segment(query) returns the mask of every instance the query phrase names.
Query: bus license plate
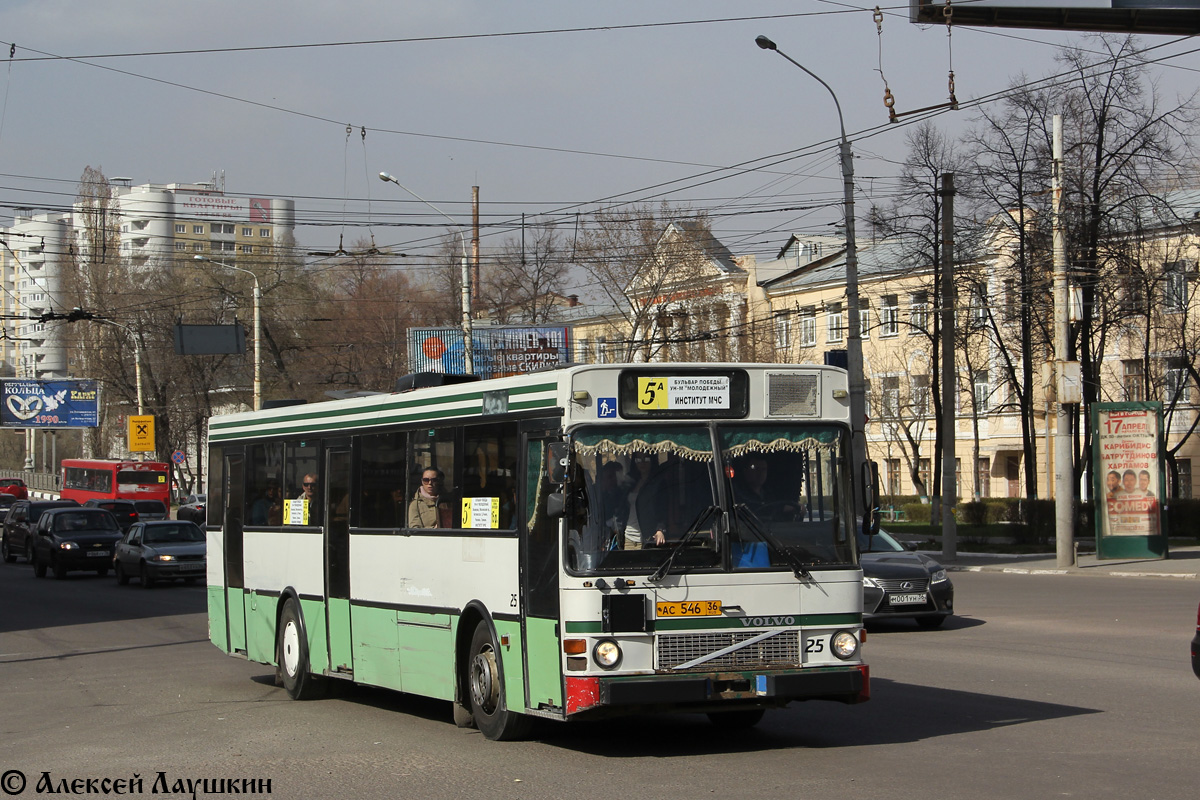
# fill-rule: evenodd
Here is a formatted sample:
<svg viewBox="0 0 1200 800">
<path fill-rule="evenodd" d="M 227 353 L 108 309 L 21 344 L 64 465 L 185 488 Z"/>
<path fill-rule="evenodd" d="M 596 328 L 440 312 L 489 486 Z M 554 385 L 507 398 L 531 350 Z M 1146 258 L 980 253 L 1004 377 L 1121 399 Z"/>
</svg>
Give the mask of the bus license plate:
<svg viewBox="0 0 1200 800">
<path fill-rule="evenodd" d="M 890 605 L 923 604 L 926 602 L 926 595 L 922 594 L 899 594 L 890 596 Z"/>
<path fill-rule="evenodd" d="M 656 618 L 662 618 L 720 616 L 722 612 L 722 602 L 705 600 L 703 601 L 671 602 L 656 602 Z"/>
</svg>

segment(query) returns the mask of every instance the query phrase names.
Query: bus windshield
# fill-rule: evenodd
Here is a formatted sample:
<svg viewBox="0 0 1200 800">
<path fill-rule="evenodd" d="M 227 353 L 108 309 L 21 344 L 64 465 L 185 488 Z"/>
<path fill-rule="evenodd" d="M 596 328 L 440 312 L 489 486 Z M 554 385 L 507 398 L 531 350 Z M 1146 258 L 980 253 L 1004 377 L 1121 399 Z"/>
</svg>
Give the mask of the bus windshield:
<svg viewBox="0 0 1200 800">
<path fill-rule="evenodd" d="M 853 517 L 847 485 L 845 431 L 833 425 L 744 425 L 730 424 L 668 427 L 620 426 L 581 429 L 573 438 L 576 492 L 565 548 L 568 568 L 573 572 L 678 572 L 698 569 L 799 571 L 811 567 L 853 564 L 854 560 L 850 521 Z"/>
</svg>

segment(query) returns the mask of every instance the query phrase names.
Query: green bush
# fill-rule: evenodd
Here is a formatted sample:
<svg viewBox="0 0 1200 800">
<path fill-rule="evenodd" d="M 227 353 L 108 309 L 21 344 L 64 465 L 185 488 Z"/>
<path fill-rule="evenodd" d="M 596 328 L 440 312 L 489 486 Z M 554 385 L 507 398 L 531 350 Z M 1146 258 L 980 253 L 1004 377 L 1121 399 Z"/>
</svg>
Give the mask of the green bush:
<svg viewBox="0 0 1200 800">
<path fill-rule="evenodd" d="M 960 521 L 968 525 L 985 525 L 988 521 L 988 508 L 985 503 L 978 501 L 971 501 L 961 504 L 958 508 L 958 513 Z"/>
<path fill-rule="evenodd" d="M 905 520 L 911 523 L 930 524 L 931 506 L 918 502 L 911 502 L 903 505 L 902 509 Z"/>
<path fill-rule="evenodd" d="M 1200 538 L 1200 500 L 1194 499 L 1173 499 L 1168 501 L 1164 514 L 1168 535 L 1173 537 Z"/>
</svg>

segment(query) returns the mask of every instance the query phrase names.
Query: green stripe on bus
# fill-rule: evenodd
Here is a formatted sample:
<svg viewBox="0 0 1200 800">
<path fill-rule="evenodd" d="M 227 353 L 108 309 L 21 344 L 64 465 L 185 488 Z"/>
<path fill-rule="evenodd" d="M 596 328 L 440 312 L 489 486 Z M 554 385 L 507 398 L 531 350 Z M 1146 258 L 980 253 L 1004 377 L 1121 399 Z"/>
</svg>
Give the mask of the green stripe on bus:
<svg viewBox="0 0 1200 800">
<path fill-rule="evenodd" d="M 687 619 L 657 619 L 651 621 L 654 631 L 658 632 L 733 628 L 737 629 L 762 630 L 772 626 L 743 624 L 747 618 L 709 618 L 702 617 Z M 823 627 L 861 624 L 861 614 L 783 614 L 781 615 L 762 615 L 766 618 L 790 617 L 793 621 L 792 625 L 807 627 Z M 602 633 L 602 623 L 598 621 L 588 622 L 573 622 L 569 621 L 565 623 L 566 633 Z"/>
<path fill-rule="evenodd" d="M 363 414 L 372 414 L 406 409 L 475 401 L 482 403 L 484 391 L 478 391 L 443 397 L 407 399 L 374 405 L 368 404 L 331 411 L 308 413 L 303 412 L 271 418 L 267 420 L 255 419 L 247 420 L 213 421 L 212 426 L 219 429 L 229 429 L 242 428 L 266 423 L 271 425 L 305 421 L 319 415 L 321 418 L 342 417 Z M 527 386 L 518 386 L 499 391 L 507 391 L 509 395 L 522 395 L 556 391 L 558 387 L 557 383 L 546 383 Z"/>
<path fill-rule="evenodd" d="M 406 422 L 432 420 L 458 417 L 463 418 L 480 417 L 481 409 L 452 409 L 440 411 L 424 411 L 417 413 L 364 420 L 351 420 L 334 423 L 315 423 L 278 429 L 272 427 L 254 431 L 247 430 L 227 433 L 210 432 L 210 441 L 227 441 L 273 435 L 290 435 L 322 432 L 350 428 L 360 428 L 365 429 Z M 510 410 L 523 410 L 552 407 L 557 403 L 552 397 L 546 399 L 510 405 Z"/>
</svg>

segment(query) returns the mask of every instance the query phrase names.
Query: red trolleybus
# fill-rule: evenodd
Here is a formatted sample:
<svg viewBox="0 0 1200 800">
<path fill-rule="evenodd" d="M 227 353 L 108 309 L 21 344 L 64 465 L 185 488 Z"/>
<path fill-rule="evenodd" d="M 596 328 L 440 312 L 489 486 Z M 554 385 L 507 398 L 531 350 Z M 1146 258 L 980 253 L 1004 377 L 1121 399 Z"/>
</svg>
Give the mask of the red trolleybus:
<svg viewBox="0 0 1200 800">
<path fill-rule="evenodd" d="M 163 462 L 96 459 L 64 459 L 61 463 L 62 473 L 61 498 L 75 500 L 81 504 L 90 499 L 159 500 L 169 509 L 170 497 L 170 466 Z"/>
</svg>

